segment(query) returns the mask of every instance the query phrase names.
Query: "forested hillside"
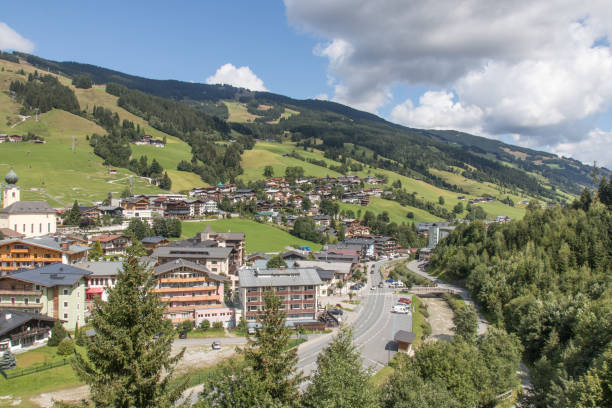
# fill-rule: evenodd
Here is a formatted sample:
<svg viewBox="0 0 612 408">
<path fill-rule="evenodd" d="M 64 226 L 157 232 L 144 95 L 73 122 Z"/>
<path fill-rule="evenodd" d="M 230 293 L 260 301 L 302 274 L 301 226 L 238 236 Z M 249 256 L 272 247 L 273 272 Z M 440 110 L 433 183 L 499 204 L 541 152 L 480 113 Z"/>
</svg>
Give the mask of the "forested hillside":
<svg viewBox="0 0 612 408">
<path fill-rule="evenodd" d="M 594 197 L 587 189 L 571 207 L 542 210 L 539 206 L 531 205 L 523 220 L 488 226 L 478 222 L 460 226 L 438 246 L 431 260 L 431 268 L 449 279 L 463 279 L 477 301 L 498 325 L 519 336 L 525 349 L 525 359 L 530 365 L 535 394 L 532 401 L 537 407 L 612 407 L 612 245 L 612 185 L 604 180 Z"/>
<path fill-rule="evenodd" d="M 346 156 L 413 177 L 421 178 L 442 188 L 461 191 L 461 187 L 437 176 L 431 169 L 446 170 L 451 167 L 459 169 L 464 177 L 482 182 L 491 182 L 515 191 L 520 191 L 552 201 L 565 201 L 568 195 L 559 193 L 558 189 L 573 194 L 579 194 L 583 186 L 590 185 L 591 167 L 576 161 L 459 132 L 412 129 L 390 123 L 374 115 L 332 102 L 315 100 L 298 100 L 266 92 L 254 92 L 229 86 L 198 84 L 167 80 L 152 80 L 86 64 L 50 61 L 29 54 L 15 53 L 36 67 L 71 76 L 87 74 L 96 83 L 114 83 L 152 95 L 183 102 L 223 121 L 227 116 L 227 107 L 219 101 L 232 101 L 243 105 L 255 119 L 250 123 L 228 124 L 235 131 L 261 139 L 278 138 L 290 131 L 295 141 L 316 143 L 332 157 Z M 368 158 L 361 149 L 346 148 L 348 143 L 365 148 L 376 154 Z M 280 113 L 289 109 L 300 113 L 284 116 Z M 609 170 L 601 169 L 605 176 L 610 176 Z M 218 126 L 225 127 L 221 121 Z"/>
</svg>

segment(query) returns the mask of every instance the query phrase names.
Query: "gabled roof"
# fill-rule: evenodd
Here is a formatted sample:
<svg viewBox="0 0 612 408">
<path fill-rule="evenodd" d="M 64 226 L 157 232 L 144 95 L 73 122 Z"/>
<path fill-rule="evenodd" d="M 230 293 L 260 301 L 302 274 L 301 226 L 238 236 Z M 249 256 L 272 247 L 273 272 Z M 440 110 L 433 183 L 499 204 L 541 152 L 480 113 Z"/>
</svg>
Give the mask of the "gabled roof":
<svg viewBox="0 0 612 408">
<path fill-rule="evenodd" d="M 119 261 L 88 261 L 84 262 L 75 264 L 76 267 L 87 271 L 91 273 L 91 276 L 115 276 L 119 274 L 123 267 L 123 263 Z"/>
<path fill-rule="evenodd" d="M 400 330 L 395 333 L 394 338 L 395 341 L 398 342 L 408 343 L 412 344 L 414 341 L 416 337 L 415 333 L 403 330 Z"/>
<path fill-rule="evenodd" d="M 0 213 L 7 214 L 22 214 L 37 213 L 54 214 L 57 212 L 49 206 L 49 204 L 43 201 L 19 201 L 12 204 L 7 207 L 0 210 Z"/>
<path fill-rule="evenodd" d="M 89 246 L 75 245 L 69 245 L 68 250 L 61 249 L 61 243 L 63 242 L 58 239 L 48 236 L 42 236 L 40 237 L 22 238 L 18 238 L 1 240 L 0 245 L 15 243 L 37 246 L 65 253 L 71 254 L 83 252 L 89 250 Z"/>
<path fill-rule="evenodd" d="M 55 263 L 38 268 L 17 272 L 11 274 L 0 278 L 12 278 L 48 287 L 52 287 L 60 285 L 65 286 L 70 286 L 80 281 L 83 276 L 91 275 L 91 271 L 60 263 Z"/>
<path fill-rule="evenodd" d="M 142 243 L 156 244 L 164 241 L 165 240 L 169 240 L 165 237 L 160 236 L 157 236 L 153 237 L 146 237 L 141 240 Z"/>
<path fill-rule="evenodd" d="M 200 272 L 205 273 L 209 277 L 215 280 L 224 282 L 229 280 L 221 275 L 212 273 L 206 266 L 182 259 L 177 259 L 177 260 L 165 263 L 158 266 L 154 268 L 154 273 L 156 276 L 183 267 L 191 269 Z"/>
<path fill-rule="evenodd" d="M 156 248 L 152 256 L 161 257 L 171 257 L 187 259 L 188 258 L 207 258 L 224 259 L 228 258 L 233 248 L 225 247 L 207 247 L 203 248 L 195 247 L 178 247 L 166 246 Z"/>
<path fill-rule="evenodd" d="M 0 337 L 19 327 L 28 322 L 32 320 L 38 320 L 43 321 L 54 322 L 56 319 L 40 314 L 36 314 L 15 310 L 8 310 L 0 312 Z M 10 318 L 6 318 L 10 315 Z"/>
<path fill-rule="evenodd" d="M 251 254 L 247 257 L 247 261 L 252 261 L 250 260 L 261 258 L 259 259 L 269 260 L 270 258 L 270 256 L 262 252 L 256 252 L 252 254 Z"/>
<path fill-rule="evenodd" d="M 11 238 L 23 238 L 25 235 L 13 230 L 9 228 L 0 228 L 0 232 L 4 238 L 8 239 Z"/>
<path fill-rule="evenodd" d="M 114 234 L 103 234 L 91 238 L 91 242 L 92 241 L 109 242 L 122 237 L 122 235 Z"/>
<path fill-rule="evenodd" d="M 302 253 L 297 251 L 292 250 L 284 253 L 280 254 L 280 257 L 284 259 L 285 258 L 292 256 L 294 256 L 298 257 L 302 259 L 307 259 L 308 257 L 308 255 Z"/>
</svg>

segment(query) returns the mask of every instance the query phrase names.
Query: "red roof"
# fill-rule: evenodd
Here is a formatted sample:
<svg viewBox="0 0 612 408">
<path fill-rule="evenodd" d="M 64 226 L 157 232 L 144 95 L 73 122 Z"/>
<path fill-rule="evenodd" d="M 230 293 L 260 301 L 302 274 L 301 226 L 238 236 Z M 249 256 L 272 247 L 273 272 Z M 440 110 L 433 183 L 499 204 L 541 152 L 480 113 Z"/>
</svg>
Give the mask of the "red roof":
<svg viewBox="0 0 612 408">
<path fill-rule="evenodd" d="M 100 288 L 89 288 L 87 289 L 86 290 L 86 294 L 99 294 L 103 293 L 104 289 Z"/>
<path fill-rule="evenodd" d="M 91 238 L 91 241 L 97 241 L 104 242 L 108 242 L 121 237 L 121 235 L 113 234 L 106 234 L 97 236 Z"/>
</svg>

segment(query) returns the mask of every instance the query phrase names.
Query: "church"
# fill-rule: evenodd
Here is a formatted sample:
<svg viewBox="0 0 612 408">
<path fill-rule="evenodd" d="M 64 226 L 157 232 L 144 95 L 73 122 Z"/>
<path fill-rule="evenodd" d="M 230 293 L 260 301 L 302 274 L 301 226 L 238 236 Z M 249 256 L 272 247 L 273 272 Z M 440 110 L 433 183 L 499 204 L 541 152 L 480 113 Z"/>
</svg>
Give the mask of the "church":
<svg viewBox="0 0 612 408">
<path fill-rule="evenodd" d="M 11 169 L 5 176 L 5 184 L 3 187 L 3 207 L 0 211 L 0 232 L 4 229 L 9 229 L 22 235 L 27 238 L 41 236 L 56 233 L 57 221 L 56 211 L 43 201 L 20 201 L 20 188 L 17 186 L 18 178 L 17 174 Z"/>
</svg>

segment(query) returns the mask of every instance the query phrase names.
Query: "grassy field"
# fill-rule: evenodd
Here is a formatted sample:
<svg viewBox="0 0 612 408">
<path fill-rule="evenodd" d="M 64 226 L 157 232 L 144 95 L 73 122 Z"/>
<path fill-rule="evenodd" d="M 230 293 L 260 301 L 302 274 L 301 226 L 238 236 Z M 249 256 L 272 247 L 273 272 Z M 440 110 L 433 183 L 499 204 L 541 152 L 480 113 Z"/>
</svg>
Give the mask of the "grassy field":
<svg viewBox="0 0 612 408">
<path fill-rule="evenodd" d="M 303 168 L 306 176 L 323 177 L 328 176 L 339 176 L 340 174 L 327 168 L 316 165 L 290 157 L 284 157 L 283 154 L 287 154 L 295 150 L 301 155 L 306 158 L 313 158 L 319 160 L 324 160 L 329 164 L 334 164 L 338 165 L 340 163 L 325 159 L 320 152 L 308 152 L 295 148 L 294 144 L 285 143 L 281 144 L 280 143 L 258 142 L 252 150 L 245 150 L 242 156 L 242 166 L 245 172 L 240 177 L 244 182 L 252 181 L 263 178 L 263 174 L 264 168 L 268 165 L 273 167 L 275 176 L 284 176 L 286 168 L 292 166 L 299 166 Z"/>
<path fill-rule="evenodd" d="M 245 104 L 237 102 L 225 101 L 224 102 L 228 109 L 229 116 L 228 121 L 231 122 L 237 122 L 241 123 L 252 122 L 260 116 L 254 115 L 248 112 Z"/>
<path fill-rule="evenodd" d="M 46 139 L 46 144 L 20 143 L 4 143 L 0 149 L 0 174 L 5 174 L 13 166 L 20 179 L 19 184 L 22 190 L 22 200 L 45 200 L 54 206 L 69 205 L 76 199 L 85 204 L 106 198 L 109 191 L 118 196 L 129 183 L 129 177 L 133 173 L 119 168 L 117 174 L 108 174 L 107 168 L 102 165 L 102 160 L 94 154 L 86 139 L 86 135 L 101 130 L 97 125 L 80 117 L 61 110 L 52 110 L 39 116 L 39 122 L 30 119 L 12 129 L 10 133 L 23 134 L 32 131 Z M 152 193 L 161 191 L 156 187 L 150 185 L 138 177 L 134 177 L 134 193 Z M 0 122 L 0 133 L 7 133 Z M 73 135 L 75 139 L 75 151 L 72 150 Z"/>
<path fill-rule="evenodd" d="M 403 206 L 397 202 L 375 197 L 372 197 L 368 206 L 362 206 L 355 204 L 340 203 L 341 210 L 352 210 L 357 215 L 358 210 L 361 210 L 361 219 L 366 211 L 371 211 L 376 215 L 380 214 L 385 211 L 389 212 L 390 221 L 399 224 L 413 222 L 422 222 L 439 221 L 442 219 L 435 216 L 424 210 L 408 206 Z M 414 212 L 414 218 L 410 219 L 406 217 L 408 212 Z"/>
<path fill-rule="evenodd" d="M 30 408 L 37 406 L 26 399 L 44 392 L 55 391 L 66 388 L 78 386 L 83 383 L 78 379 L 70 364 L 8 380 L 0 375 L 0 395 L 11 395 L 14 399 L 21 398 L 23 403 L 15 406 Z M 37 349 L 16 355 L 17 361 L 17 368 L 26 368 L 34 365 L 64 359 L 60 356 L 57 356 L 55 347 L 44 346 Z"/>
<path fill-rule="evenodd" d="M 246 249 L 247 253 L 260 252 L 279 252 L 284 251 L 286 247 L 291 246 L 295 247 L 304 246 L 309 246 L 314 251 L 320 250 L 321 245 L 312 242 L 299 239 L 284 231 L 272 226 L 245 219 L 232 218 L 213 221 L 189 222 L 183 222 L 182 227 L 182 238 L 194 237 L 196 233 L 204 231 L 208 224 L 215 232 L 242 232 L 246 234 Z"/>
</svg>

